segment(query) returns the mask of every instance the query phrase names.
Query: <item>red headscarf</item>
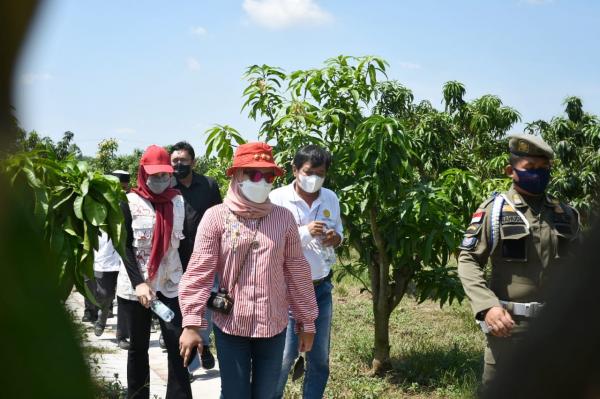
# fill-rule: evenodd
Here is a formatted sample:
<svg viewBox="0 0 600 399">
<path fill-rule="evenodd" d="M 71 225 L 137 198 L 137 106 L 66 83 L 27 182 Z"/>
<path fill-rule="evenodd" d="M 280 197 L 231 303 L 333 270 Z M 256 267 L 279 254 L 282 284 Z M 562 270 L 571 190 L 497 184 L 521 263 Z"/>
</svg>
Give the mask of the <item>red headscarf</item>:
<svg viewBox="0 0 600 399">
<path fill-rule="evenodd" d="M 172 188 L 168 188 L 163 192 L 159 194 L 153 193 L 148 187 L 146 183 L 148 176 L 149 176 L 141 164 L 138 170 L 137 183 L 137 187 L 132 190 L 141 197 L 151 202 L 155 209 L 156 219 L 153 232 L 152 244 L 152 248 L 148 264 L 148 272 L 149 280 L 152 280 L 155 276 L 162 259 L 164 255 L 168 250 L 171 243 L 171 238 L 173 227 L 173 205 L 172 200 L 175 196 L 180 194 L 179 190 Z"/>
</svg>

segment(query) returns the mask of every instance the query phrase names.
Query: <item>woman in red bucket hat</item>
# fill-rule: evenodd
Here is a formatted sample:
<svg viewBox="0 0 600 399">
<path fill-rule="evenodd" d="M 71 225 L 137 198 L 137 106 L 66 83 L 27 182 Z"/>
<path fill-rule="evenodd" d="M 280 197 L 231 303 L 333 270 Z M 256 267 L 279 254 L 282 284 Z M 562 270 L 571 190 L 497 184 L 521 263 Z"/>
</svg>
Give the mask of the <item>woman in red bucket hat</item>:
<svg viewBox="0 0 600 399">
<path fill-rule="evenodd" d="M 214 330 L 221 376 L 221 391 L 223 399 L 254 398 L 270 398 L 274 393 L 280 372 L 289 310 L 299 322 L 297 330 L 300 351 L 310 351 L 314 337 L 317 308 L 309 265 L 303 255 L 295 219 L 289 210 L 271 203 L 268 196 L 276 177 L 283 175 L 283 170 L 274 163 L 271 147 L 265 143 L 255 142 L 239 146 L 227 174 L 231 179 L 224 203 L 210 208 L 205 214 L 198 229 L 193 253 L 179 287 L 179 293 L 184 329 L 180 339 L 181 354 L 187 365 L 192 349 L 203 347 L 198 330 L 206 327 L 204 313 L 207 306 L 213 309 Z M 217 292 L 211 292 L 216 272 L 220 286 Z"/>
<path fill-rule="evenodd" d="M 142 155 L 138 171 L 137 187 L 127 194 L 128 202 L 121 205 L 127 230 L 126 253 L 117 281 L 117 292 L 119 303 L 119 312 L 124 311 L 129 316 L 130 343 L 127 368 L 128 398 L 149 398 L 149 361 L 148 354 L 152 314 L 151 309 L 161 316 L 160 323 L 168 354 L 168 377 L 166 398 L 188 399 L 192 397 L 189 375 L 183 364 L 183 360 L 180 355 L 178 342 L 182 329 L 182 319 L 178 301 L 178 287 L 183 271 L 178 251 L 179 241 L 183 238 L 184 201 L 179 191 L 170 187 L 172 168 L 168 152 L 162 147 L 151 145 Z"/>
</svg>

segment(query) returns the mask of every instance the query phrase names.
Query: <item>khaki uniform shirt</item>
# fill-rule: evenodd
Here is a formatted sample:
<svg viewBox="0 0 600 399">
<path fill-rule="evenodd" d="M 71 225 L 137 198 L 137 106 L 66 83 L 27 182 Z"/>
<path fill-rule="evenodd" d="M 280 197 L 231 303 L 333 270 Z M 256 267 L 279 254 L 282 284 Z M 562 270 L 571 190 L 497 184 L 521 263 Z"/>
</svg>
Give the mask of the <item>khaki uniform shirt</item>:
<svg viewBox="0 0 600 399">
<path fill-rule="evenodd" d="M 541 198 L 537 206 L 528 199 L 532 206 L 513 187 L 505 194 L 515 208 L 505 201 L 502 209 L 498 240 L 493 252 L 491 242 L 492 226 L 490 219 L 494 202 L 494 197 L 485 201 L 474 214 L 461 245 L 458 266 L 458 273 L 475 315 L 494 306 L 500 306 L 499 300 L 518 302 L 544 302 L 547 282 L 555 270 L 565 264 L 565 258 L 571 254 L 579 238 L 580 227 L 578 214 L 574 209 L 548 196 Z M 491 258 L 491 275 L 488 283 L 484 277 L 484 267 Z M 516 210 L 521 212 L 529 224 L 528 229 Z"/>
</svg>

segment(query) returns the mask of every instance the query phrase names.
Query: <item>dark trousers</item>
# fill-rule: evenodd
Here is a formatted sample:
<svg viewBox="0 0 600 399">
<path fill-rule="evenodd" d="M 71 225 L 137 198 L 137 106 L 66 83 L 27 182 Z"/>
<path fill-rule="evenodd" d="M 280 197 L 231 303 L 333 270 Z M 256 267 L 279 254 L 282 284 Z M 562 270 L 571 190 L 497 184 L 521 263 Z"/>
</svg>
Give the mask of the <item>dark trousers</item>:
<svg viewBox="0 0 600 399">
<path fill-rule="evenodd" d="M 95 288 L 96 299 L 102 311 L 108 311 L 112 305 L 115 296 L 116 288 L 117 283 L 118 271 L 110 272 L 102 272 L 94 271 L 96 290 Z"/>
<path fill-rule="evenodd" d="M 117 313 L 117 329 L 116 336 L 117 340 L 129 339 L 130 335 L 129 330 L 129 321 L 131 317 L 128 312 L 129 308 L 126 303 L 127 300 L 117 296 L 117 302 L 118 306 Z"/>
<path fill-rule="evenodd" d="M 94 271 L 96 291 L 95 289 L 95 297 L 98 303 L 101 313 L 99 318 L 102 324 L 105 324 L 109 312 L 112 306 L 116 290 L 118 271 L 110 272 L 104 272 Z"/>
<path fill-rule="evenodd" d="M 280 374 L 286 335 L 286 329 L 272 338 L 254 338 L 231 335 L 223 332 L 215 324 L 214 331 L 221 378 L 221 399 L 268 399 L 274 395 Z"/>
<path fill-rule="evenodd" d="M 149 398 L 150 373 L 148 352 L 151 328 L 152 311 L 143 307 L 138 301 L 130 301 L 119 297 L 119 302 L 129 316 L 130 348 L 128 352 L 127 374 L 128 388 L 128 398 L 145 399 Z M 177 298 L 167 298 L 159 292 L 157 297 L 176 314 L 169 324 L 160 319 L 161 329 L 168 353 L 168 377 L 166 399 L 191 399 L 192 395 L 188 371 L 183 366 L 183 360 L 179 353 L 179 340 L 182 330 L 182 317 Z"/>
<path fill-rule="evenodd" d="M 110 272 L 104 272 L 94 271 L 94 279 L 85 278 L 85 282 L 88 288 L 93 294 L 99 306 L 97 306 L 86 297 L 85 298 L 85 309 L 95 313 L 99 310 L 109 310 L 115 297 L 118 273 L 118 271 Z"/>
<path fill-rule="evenodd" d="M 98 312 L 98 307 L 84 295 L 84 298 L 85 310 L 95 316 L 97 316 Z M 95 279 L 91 279 L 87 277 L 84 277 L 85 284 L 86 284 L 88 288 L 94 295 L 95 298 L 96 296 L 96 281 Z"/>
</svg>

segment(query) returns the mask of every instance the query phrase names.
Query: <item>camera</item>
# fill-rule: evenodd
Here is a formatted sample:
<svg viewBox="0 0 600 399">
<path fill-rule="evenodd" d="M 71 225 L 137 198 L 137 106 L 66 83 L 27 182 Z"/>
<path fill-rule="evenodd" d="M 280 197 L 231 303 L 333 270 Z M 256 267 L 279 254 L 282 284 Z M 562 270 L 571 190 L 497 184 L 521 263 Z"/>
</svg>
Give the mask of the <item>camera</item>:
<svg viewBox="0 0 600 399">
<path fill-rule="evenodd" d="M 207 307 L 213 311 L 225 314 L 229 314 L 233 306 L 233 299 L 229 296 L 228 292 L 225 288 L 221 288 L 216 292 L 211 292 L 210 296 L 207 302 Z"/>
</svg>

